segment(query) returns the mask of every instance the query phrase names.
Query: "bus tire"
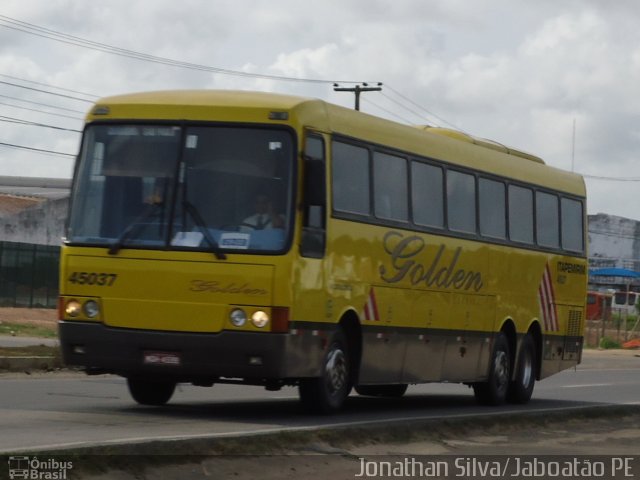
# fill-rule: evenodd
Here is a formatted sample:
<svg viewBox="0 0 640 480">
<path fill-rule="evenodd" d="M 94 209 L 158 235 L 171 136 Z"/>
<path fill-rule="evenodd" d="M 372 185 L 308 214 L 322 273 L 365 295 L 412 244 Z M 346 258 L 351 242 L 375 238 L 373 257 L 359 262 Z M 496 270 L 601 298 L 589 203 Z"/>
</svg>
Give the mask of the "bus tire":
<svg viewBox="0 0 640 480">
<path fill-rule="evenodd" d="M 496 406 L 505 403 L 509 387 L 511 367 L 509 344 L 506 335 L 502 332 L 496 337 L 492 353 L 489 373 L 487 381 L 473 384 L 474 394 L 478 403 L 485 405 L 491 405 Z"/>
<path fill-rule="evenodd" d="M 534 341 L 530 334 L 527 334 L 523 337 L 518 356 L 517 369 L 514 381 L 510 382 L 507 398 L 508 403 L 523 404 L 528 402 L 532 395 L 536 378 L 536 354 Z"/>
<path fill-rule="evenodd" d="M 301 379 L 299 385 L 299 393 L 302 404 L 309 412 L 325 414 L 337 411 L 341 408 L 352 388 L 351 369 L 348 345 L 346 338 L 342 330 L 338 329 L 330 338 L 323 360 L 321 368 L 321 376 Z"/>
<path fill-rule="evenodd" d="M 355 390 L 359 395 L 366 396 L 387 397 L 398 398 L 402 397 L 408 388 L 408 384 L 390 384 L 388 385 L 359 385 L 355 387 Z"/>
<path fill-rule="evenodd" d="M 137 377 L 129 377 L 127 380 L 129 391 L 132 397 L 138 404 L 145 405 L 160 406 L 165 404 L 169 401 L 173 394 L 176 386 L 176 382 L 162 381 L 155 381 Z"/>
</svg>

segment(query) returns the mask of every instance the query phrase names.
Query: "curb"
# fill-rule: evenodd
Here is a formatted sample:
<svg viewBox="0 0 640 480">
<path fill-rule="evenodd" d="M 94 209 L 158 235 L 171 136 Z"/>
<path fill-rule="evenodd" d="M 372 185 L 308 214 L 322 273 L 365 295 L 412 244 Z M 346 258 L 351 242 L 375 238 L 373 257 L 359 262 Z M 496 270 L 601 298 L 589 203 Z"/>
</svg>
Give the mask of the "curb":
<svg viewBox="0 0 640 480">
<path fill-rule="evenodd" d="M 62 367 L 60 359 L 54 356 L 13 356 L 11 357 L 0 357 L 0 371 L 16 372 L 28 370 L 41 370 L 47 371 Z"/>
</svg>

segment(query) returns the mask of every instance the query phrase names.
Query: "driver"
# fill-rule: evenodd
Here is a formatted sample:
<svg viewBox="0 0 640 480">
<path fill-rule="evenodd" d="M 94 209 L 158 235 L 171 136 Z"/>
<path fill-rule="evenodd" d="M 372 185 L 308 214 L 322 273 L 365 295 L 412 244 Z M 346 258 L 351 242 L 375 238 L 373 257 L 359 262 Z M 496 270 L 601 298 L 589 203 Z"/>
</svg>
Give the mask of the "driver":
<svg viewBox="0 0 640 480">
<path fill-rule="evenodd" d="M 257 230 L 280 228 L 284 228 L 284 220 L 282 216 L 276 213 L 273 207 L 273 203 L 268 195 L 261 193 L 256 196 L 254 207 L 255 213 L 251 215 L 243 220 L 243 225 L 252 229 Z"/>
</svg>

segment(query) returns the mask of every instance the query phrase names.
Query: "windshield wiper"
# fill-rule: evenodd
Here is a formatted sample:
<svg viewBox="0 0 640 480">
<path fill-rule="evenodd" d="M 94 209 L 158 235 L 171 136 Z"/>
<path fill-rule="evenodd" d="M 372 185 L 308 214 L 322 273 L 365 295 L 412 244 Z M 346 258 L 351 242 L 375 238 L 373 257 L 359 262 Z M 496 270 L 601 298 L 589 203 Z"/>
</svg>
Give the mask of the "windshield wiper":
<svg viewBox="0 0 640 480">
<path fill-rule="evenodd" d="M 194 222 L 200 229 L 205 239 L 211 248 L 211 252 L 215 255 L 216 259 L 220 260 L 224 260 L 227 258 L 225 254 L 219 250 L 219 245 L 213 237 L 207 227 L 206 223 L 195 206 L 187 200 L 183 200 L 182 204 L 185 211 L 193 218 Z"/>
<path fill-rule="evenodd" d="M 108 250 L 108 254 L 113 255 L 117 254 L 121 250 L 124 245 L 124 241 L 129 238 L 134 230 L 142 225 L 144 221 L 155 215 L 162 204 L 160 203 L 153 203 L 140 215 L 130 223 L 114 242 L 110 246 Z"/>
</svg>

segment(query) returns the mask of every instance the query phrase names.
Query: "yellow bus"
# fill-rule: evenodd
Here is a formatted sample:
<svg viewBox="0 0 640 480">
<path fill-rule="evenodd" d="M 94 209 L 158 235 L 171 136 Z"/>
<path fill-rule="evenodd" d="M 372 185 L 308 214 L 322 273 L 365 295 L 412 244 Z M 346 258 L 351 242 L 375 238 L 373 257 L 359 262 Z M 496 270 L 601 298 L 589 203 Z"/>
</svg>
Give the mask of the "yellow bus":
<svg viewBox="0 0 640 480">
<path fill-rule="evenodd" d="M 581 361 L 587 280 L 585 233 L 585 186 L 581 176 L 551 167 L 535 156 L 451 130 L 403 125 L 317 100 L 266 93 L 222 91 L 164 91 L 103 98 L 89 111 L 74 175 L 68 223 L 61 257 L 60 338 L 64 361 L 93 373 L 111 373 L 126 377 L 132 398 L 140 404 L 161 405 L 169 401 L 178 382 L 210 387 L 217 383 L 260 385 L 272 390 L 297 385 L 302 403 L 312 411 L 329 412 L 340 409 L 353 388 L 359 395 L 402 396 L 410 383 L 455 382 L 471 386 L 478 401 L 485 404 L 524 403 L 530 399 L 535 382 Z"/>
</svg>

